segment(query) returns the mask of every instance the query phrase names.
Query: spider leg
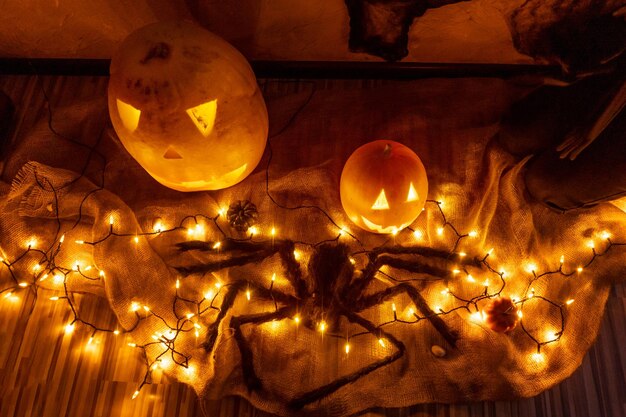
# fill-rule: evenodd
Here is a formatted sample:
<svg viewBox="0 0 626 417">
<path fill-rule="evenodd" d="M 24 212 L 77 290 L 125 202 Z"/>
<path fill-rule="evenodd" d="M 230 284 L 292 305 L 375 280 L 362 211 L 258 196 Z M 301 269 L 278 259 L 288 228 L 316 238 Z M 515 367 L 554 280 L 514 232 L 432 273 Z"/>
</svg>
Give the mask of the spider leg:
<svg viewBox="0 0 626 417">
<path fill-rule="evenodd" d="M 282 319 L 291 316 L 294 312 L 294 307 L 284 307 L 272 312 L 241 316 L 233 316 L 230 321 L 230 325 L 234 331 L 234 338 L 238 346 L 240 352 L 242 364 L 242 370 L 244 381 L 249 391 L 259 391 L 262 387 L 262 382 L 254 370 L 253 355 L 252 351 L 242 332 L 241 327 L 246 324 L 254 324 L 258 325 L 278 319 Z"/>
<path fill-rule="evenodd" d="M 417 255 L 429 258 L 438 258 L 441 260 L 449 261 L 454 254 L 448 251 L 428 247 L 418 246 L 383 246 L 373 250 L 373 252 L 376 256 L 383 255 Z M 481 263 L 478 258 L 466 257 L 464 258 L 456 259 L 455 263 L 459 265 L 481 267 Z"/>
<path fill-rule="evenodd" d="M 208 330 L 207 339 L 201 345 L 208 353 L 213 350 L 219 334 L 219 328 L 224 318 L 235 303 L 237 295 L 246 288 L 254 288 L 255 292 L 264 299 L 271 299 L 275 305 L 277 301 L 293 305 L 297 304 L 297 300 L 290 295 L 274 290 L 262 287 L 260 285 L 244 280 L 238 280 L 228 285 L 220 307 L 219 312 L 214 322 L 209 326 Z"/>
<path fill-rule="evenodd" d="M 417 308 L 451 346 L 456 347 L 456 343 L 458 336 L 456 332 L 449 329 L 445 322 L 441 319 L 439 315 L 432 310 L 416 288 L 409 284 L 405 283 L 387 288 L 381 291 L 361 298 L 357 303 L 354 310 L 358 312 L 379 304 L 401 293 L 406 293 Z"/>
<path fill-rule="evenodd" d="M 240 241 L 228 238 L 221 242 L 219 248 L 219 254 L 224 255 L 233 255 L 228 258 L 204 262 L 186 266 L 178 266 L 174 268 L 184 276 L 207 273 L 234 266 L 240 266 L 251 263 L 257 263 L 280 252 L 290 251 L 293 252 L 294 242 L 287 240 L 277 240 L 273 242 L 258 242 Z M 213 252 L 217 253 L 216 242 L 191 241 L 177 243 L 176 246 L 180 252 L 198 251 L 199 252 Z"/>
<path fill-rule="evenodd" d="M 363 270 L 360 278 L 351 284 L 349 290 L 350 294 L 350 298 L 356 298 L 360 296 L 374 279 L 381 267 L 385 265 L 415 273 L 422 274 L 437 279 L 442 279 L 449 275 L 449 271 L 419 262 L 406 260 L 392 257 L 387 255 L 377 255 L 371 254 L 369 262 Z"/>
<path fill-rule="evenodd" d="M 238 281 L 229 286 L 224 297 L 218 314 L 214 322 L 209 326 L 207 338 L 201 346 L 208 352 L 212 352 L 218 336 L 220 324 L 228 312 L 232 307 L 240 290 L 242 289 L 245 283 L 244 281 Z"/>
<path fill-rule="evenodd" d="M 291 283 L 295 290 L 298 298 L 304 298 L 307 294 L 307 290 L 306 283 L 302 276 L 299 263 L 295 258 L 294 252 L 295 246 L 293 242 L 289 241 L 284 241 L 279 251 L 279 255 L 285 271 L 286 277 Z"/>
<path fill-rule="evenodd" d="M 396 348 L 395 352 L 373 363 L 350 374 L 337 379 L 330 383 L 321 387 L 303 394 L 290 401 L 288 405 L 294 409 L 300 409 L 311 403 L 322 399 L 335 392 L 342 387 L 348 384 L 352 383 L 378 369 L 392 363 L 402 357 L 405 352 L 405 345 L 391 334 L 386 332 L 382 329 L 377 328 L 372 322 L 342 307 L 342 314 L 351 322 L 359 325 L 378 338 L 384 338 L 392 343 Z"/>
<path fill-rule="evenodd" d="M 410 247 L 395 246 L 391 247 L 383 247 L 375 249 L 368 255 L 369 259 L 367 265 L 362 271 L 362 276 L 352 284 L 351 292 L 353 296 L 359 296 L 374 279 L 380 268 L 385 265 L 410 272 L 422 274 L 438 279 L 446 278 L 450 274 L 449 270 L 444 269 L 417 261 L 398 258 L 388 255 L 416 255 L 429 258 L 434 258 L 446 261 L 450 261 L 451 253 L 444 251 L 427 247 Z M 454 261 L 455 265 L 470 266 L 482 268 L 482 264 L 479 259 L 467 257 L 467 258 L 458 259 Z"/>
</svg>

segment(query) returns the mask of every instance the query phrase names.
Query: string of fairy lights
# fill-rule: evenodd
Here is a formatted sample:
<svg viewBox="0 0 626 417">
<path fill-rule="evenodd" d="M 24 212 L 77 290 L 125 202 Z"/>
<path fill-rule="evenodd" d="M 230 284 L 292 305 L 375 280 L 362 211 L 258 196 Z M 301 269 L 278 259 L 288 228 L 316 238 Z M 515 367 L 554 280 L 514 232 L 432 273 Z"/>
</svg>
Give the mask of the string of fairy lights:
<svg viewBox="0 0 626 417">
<path fill-rule="evenodd" d="M 176 349 L 176 342 L 180 335 L 191 333 L 198 339 L 201 326 L 197 319 L 213 312 L 220 313 L 219 298 L 224 288 L 228 288 L 229 284 L 216 281 L 213 288 L 205 291 L 201 299 L 195 300 L 183 297 L 180 293 L 182 282 L 177 278 L 174 290 L 173 312 L 177 322 L 170 323 L 146 305 L 133 301 L 129 308 L 136 316 L 135 324 L 127 329 L 101 327 L 81 317 L 68 284 L 68 278 L 72 273 L 86 280 L 105 280 L 106 272 L 91 265 L 82 266 L 77 264 L 68 267 L 57 264 L 56 259 L 66 243 L 64 234 L 47 250 L 37 248 L 37 239 L 31 239 L 25 243 L 24 251 L 12 259 L 2 257 L 0 261 L 10 273 L 14 284 L 0 291 L 4 299 L 16 297 L 19 292 L 29 290 L 36 294 L 46 280 L 52 280 L 62 286 L 62 294 L 49 297 L 53 301 L 65 301 L 72 313 L 72 319 L 65 327 L 65 333 L 72 333 L 76 324 L 82 324 L 91 330 L 87 344 L 91 344 L 98 332 L 118 334 L 129 333 L 136 329 L 140 322 L 151 317 L 163 322 L 168 331 L 153 334 L 153 340 L 144 344 L 128 343 L 131 347 L 140 349 L 146 363 L 147 370 L 142 381 L 133 395 L 134 399 L 143 386 L 151 382 L 152 372 L 160 367 L 166 357 L 179 366 L 189 370 L 191 357 Z M 598 242 L 589 240 L 590 257 L 584 264 L 568 269 L 562 255 L 556 269 L 540 272 L 531 263 L 527 268 L 530 278 L 522 297 L 512 299 L 518 308 L 521 329 L 536 344 L 536 351 L 531 354 L 533 360 L 544 361 L 541 347 L 559 341 L 565 331 L 566 319 L 565 308 L 573 303 L 575 299 L 552 300 L 535 292 L 534 286 L 539 279 L 554 275 L 568 277 L 582 272 L 614 247 L 626 245 L 612 240 L 610 233 L 603 231 L 598 235 L 602 246 L 602 251 L 597 250 Z M 444 316 L 459 310 L 467 311 L 470 321 L 481 323 L 484 319 L 480 307 L 480 302 L 501 296 L 507 284 L 506 272 L 497 270 L 489 262 L 492 250 L 480 257 L 471 257 L 457 249 L 464 239 L 476 237 L 478 232 L 461 233 L 447 219 L 440 201 L 428 200 L 429 204 L 434 205 L 441 218 L 441 225 L 437 230 L 437 235 L 442 236 L 446 227 L 454 233 L 453 251 L 438 251 L 457 266 L 440 279 L 463 277 L 466 283 L 477 283 L 470 271 L 470 267 L 484 267 L 496 281 L 494 285 L 487 279 L 480 284 L 482 292 L 470 298 L 465 298 L 446 287 L 442 292 L 443 297 L 452 297 L 458 304 L 446 309 L 436 306 L 433 315 Z M 159 220 L 151 231 L 132 233 L 118 231 L 113 214 L 109 218 L 109 232 L 95 241 L 75 240 L 75 244 L 95 246 L 111 238 L 128 238 L 131 245 L 140 245 L 140 237 L 152 236 L 179 232 L 187 235 L 189 245 L 199 244 L 217 252 L 235 242 L 260 242 L 269 240 L 278 245 L 282 240 L 278 240 L 276 228 L 272 227 L 264 237 L 257 226 L 250 227 L 245 238 L 235 238 L 227 235 L 220 223 L 226 211 L 222 208 L 214 217 L 200 214 L 185 217 L 178 225 L 165 229 Z M 551 338 L 541 338 L 535 335 L 524 326 L 523 307 L 531 299 L 540 300 L 556 308 L 560 319 L 560 328 L 554 332 Z M 412 245 L 408 246 L 394 245 L 353 252 L 349 262 L 355 264 L 358 256 L 384 251 L 388 253 L 409 253 L 412 248 L 436 252 L 436 249 Z M 378 329 L 395 324 L 414 324 L 430 318 L 409 308 L 407 320 L 399 316 L 395 301 L 392 305 L 392 319 L 378 324 Z M 324 336 L 345 339 L 344 353 L 350 354 L 355 338 L 372 333 L 365 331 L 349 334 L 336 334 L 328 331 L 324 322 L 319 322 L 318 329 Z M 212 224 L 220 239 L 199 242 L 196 237 L 205 235 L 207 224 Z M 281 302 L 272 296 L 276 273 L 269 280 L 266 290 L 274 302 L 274 309 L 278 310 Z M 19 271 L 20 264 L 29 260 L 34 255 L 38 261 L 25 274 Z M 411 233 L 417 243 L 423 238 L 422 233 L 415 229 L 408 228 L 396 234 Z M 179 303 L 193 306 L 194 313 L 181 314 L 177 307 Z M 251 301 L 258 284 L 252 283 L 245 292 L 246 300 Z M 348 235 L 346 227 L 339 227 L 336 240 Z M 163 350 L 159 354 L 148 355 L 147 350 L 157 346 Z M 378 270 L 386 278 L 398 281 L 391 274 Z M 295 314 L 292 319 L 297 326 L 303 318 Z M 385 347 L 385 338 L 378 338 L 378 343 Z M 297 260 L 302 254 L 296 249 L 294 255 Z M 317 244 L 299 243 L 313 247 Z"/>
<path fill-rule="evenodd" d="M 439 222 L 435 233 L 442 241 L 450 236 L 445 230 L 451 230 L 454 239 L 449 251 L 419 245 L 424 240 L 424 231 L 410 227 L 395 232 L 379 246 L 373 249 L 366 249 L 358 236 L 336 222 L 328 213 L 318 206 L 287 206 L 278 202 L 269 192 L 269 170 L 272 159 L 271 141 L 267 141 L 269 157 L 266 168 L 266 194 L 277 207 L 287 210 L 317 210 L 323 214 L 337 233 L 334 237 L 317 242 L 306 242 L 281 239 L 275 225 L 251 226 L 242 238 L 233 237 L 225 231 L 227 206 L 222 206 L 215 215 L 197 214 L 186 216 L 175 226 L 166 228 L 161 220 L 155 221 L 152 231 L 126 232 L 122 226 L 125 220 L 110 214 L 108 232 L 95 240 L 74 240 L 74 244 L 94 247 L 110 239 L 128 239 L 130 245 L 144 245 L 142 238 L 176 233 L 185 241 L 178 247 L 182 250 L 226 251 L 233 246 L 246 249 L 246 245 L 267 244 L 271 247 L 294 247 L 292 260 L 298 262 L 304 255 L 298 247 L 314 249 L 323 244 L 350 239 L 362 248 L 351 253 L 349 262 L 356 266 L 375 255 L 385 259 L 377 269 L 362 272 L 390 282 L 404 284 L 438 282 L 446 283 L 441 296 L 454 301 L 454 305 L 419 312 L 411 307 L 404 316 L 397 307 L 400 300 L 391 299 L 391 319 L 384 321 L 365 331 L 338 333 L 332 331 L 323 319 L 314 324 L 322 336 L 345 340 L 344 353 L 351 354 L 356 339 L 366 335 L 377 335 L 376 342 L 384 347 L 392 335 L 381 330 L 393 325 L 411 325 L 445 316 L 455 312 L 466 313 L 469 320 L 477 324 L 484 323 L 483 303 L 503 295 L 509 277 L 506 272 L 492 266 L 493 248 L 480 256 L 471 256 L 459 249 L 464 240 L 478 237 L 479 231 L 460 232 L 447 218 L 441 200 L 428 200 L 427 204 L 439 215 Z M 37 238 L 28 239 L 20 253 L 10 259 L 0 250 L 0 262 L 11 276 L 11 284 L 0 291 L 1 299 L 17 301 L 21 292 L 30 291 L 36 298 L 48 280 L 61 288 L 60 294 L 49 297 L 51 301 L 67 303 L 72 318 L 63 328 L 67 334 L 73 333 L 77 323 L 89 329 L 87 344 L 92 344 L 99 332 L 117 335 L 132 333 L 143 322 L 150 319 L 163 323 L 163 331 L 154 333 L 151 341 L 142 344 L 131 342 L 127 345 L 140 351 L 147 367 L 142 380 L 132 395 L 134 400 L 144 386 L 151 383 L 153 372 L 158 369 L 169 369 L 173 363 L 193 375 L 192 357 L 178 348 L 183 337 L 194 337 L 200 345 L 201 332 L 208 330 L 200 321 L 214 319 L 225 313 L 223 292 L 236 284 L 217 280 L 196 299 L 183 296 L 184 280 L 177 279 L 173 291 L 172 313 L 175 321 L 168 320 L 143 303 L 132 301 L 128 308 L 135 318 L 133 325 L 125 328 L 100 326 L 82 316 L 68 283 L 69 277 L 106 283 L 107 271 L 77 262 L 73 265 L 59 265 L 56 260 L 67 244 L 65 235 L 74 230 L 82 218 L 83 203 L 93 194 L 104 189 L 104 168 L 107 160 L 96 150 L 102 135 L 103 128 L 94 147 L 88 147 L 75 140 L 64 138 L 89 150 L 88 158 L 78 178 L 82 178 L 95 155 L 102 162 L 101 183 L 86 195 L 78 208 L 78 217 L 73 226 L 62 235 L 58 208 L 58 190 L 44 178 L 37 178 L 37 185 L 53 194 L 57 231 L 48 247 L 40 247 Z M 562 255 L 554 269 L 541 272 L 535 265 L 528 265 L 527 285 L 519 297 L 512 297 L 519 317 L 520 328 L 536 346 L 530 356 L 533 361 L 541 362 L 546 359 L 541 347 L 560 341 L 566 329 L 566 309 L 575 299 L 552 300 L 535 291 L 538 281 L 550 276 L 568 277 L 581 273 L 612 249 L 626 244 L 614 241 L 608 231 L 601 231 L 595 240 L 587 242 L 590 252 L 588 261 L 571 268 Z M 525 325 L 524 307 L 531 300 L 545 303 L 557 310 L 560 326 L 547 337 L 539 337 Z M 262 294 L 272 301 L 274 313 L 283 312 L 290 301 L 274 290 L 277 277 L 275 272 L 268 277 L 266 285 L 250 281 L 242 291 L 247 301 L 252 302 L 256 293 Z M 417 254 L 444 260 L 453 267 L 445 270 L 421 265 L 417 268 L 393 256 Z M 477 294 L 468 298 L 447 284 L 456 280 L 477 289 Z M 310 95 L 284 126 L 269 138 L 282 134 L 293 122 L 315 93 L 315 82 Z M 307 320 L 296 309 L 289 317 L 296 327 Z M 398 279 L 388 270 L 393 268 L 411 272 L 410 278 Z M 487 271 L 488 276 L 479 279 L 472 274 L 475 268 Z M 48 105 L 50 131 L 63 138 L 53 127 L 51 109 Z M 219 268 L 229 268 L 229 260 L 220 260 Z M 214 236 L 212 240 L 205 239 L 210 226 Z M 402 237 L 408 244 L 396 244 Z M 253 256 L 250 261 L 259 260 Z"/>
</svg>

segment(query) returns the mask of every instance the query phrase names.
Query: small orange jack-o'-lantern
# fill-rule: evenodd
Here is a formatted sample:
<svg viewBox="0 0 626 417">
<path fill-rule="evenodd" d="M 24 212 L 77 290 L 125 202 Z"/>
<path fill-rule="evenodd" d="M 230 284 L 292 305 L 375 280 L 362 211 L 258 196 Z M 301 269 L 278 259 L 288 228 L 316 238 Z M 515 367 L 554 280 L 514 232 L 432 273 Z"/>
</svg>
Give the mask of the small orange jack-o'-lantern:
<svg viewBox="0 0 626 417">
<path fill-rule="evenodd" d="M 267 111 L 253 72 L 244 57 L 228 43 L 195 24 L 184 22 L 158 22 L 137 30 L 125 39 L 111 62 L 109 88 L 109 112 L 115 130 L 126 149 L 151 176 L 164 185 L 180 191 L 212 190 L 226 188 L 239 182 L 251 173 L 262 157 L 267 139 L 268 121 Z"/>
<path fill-rule="evenodd" d="M 515 328 L 519 319 L 517 307 L 509 297 L 498 297 L 491 300 L 484 308 L 483 312 L 487 326 L 497 332 L 507 332 Z"/>
<path fill-rule="evenodd" d="M 340 182 L 340 194 L 343 207 L 350 219 L 357 225 L 367 231 L 384 234 L 398 231 L 410 225 L 418 216 L 424 206 L 428 190 L 428 185 L 425 169 L 419 157 L 409 148 L 395 141 L 379 140 L 360 146 L 348 159 L 343 169 Z"/>
</svg>

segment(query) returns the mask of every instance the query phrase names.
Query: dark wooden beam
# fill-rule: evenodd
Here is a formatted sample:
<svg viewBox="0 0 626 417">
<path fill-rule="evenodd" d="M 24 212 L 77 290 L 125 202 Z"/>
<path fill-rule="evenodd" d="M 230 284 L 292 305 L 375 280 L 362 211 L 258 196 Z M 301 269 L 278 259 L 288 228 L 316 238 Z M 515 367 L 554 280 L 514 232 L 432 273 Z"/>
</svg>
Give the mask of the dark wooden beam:
<svg viewBox="0 0 626 417">
<path fill-rule="evenodd" d="M 504 78 L 513 76 L 530 74 L 556 77 L 560 75 L 560 68 L 556 66 L 525 64 L 428 63 L 410 62 L 322 61 L 252 61 L 251 64 L 258 78 L 326 79 L 409 79 L 443 77 L 493 77 Z M 106 59 L 44 59 L 0 58 L 0 75 L 55 75 L 78 76 L 108 76 L 110 60 Z"/>
</svg>

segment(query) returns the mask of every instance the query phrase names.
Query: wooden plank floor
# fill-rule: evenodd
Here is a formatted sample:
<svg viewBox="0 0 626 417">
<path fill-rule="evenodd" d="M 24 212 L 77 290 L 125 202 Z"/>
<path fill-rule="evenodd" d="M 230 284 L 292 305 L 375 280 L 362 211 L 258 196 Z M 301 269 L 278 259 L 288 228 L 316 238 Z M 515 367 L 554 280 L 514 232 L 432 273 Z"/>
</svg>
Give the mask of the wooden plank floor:
<svg viewBox="0 0 626 417">
<path fill-rule="evenodd" d="M 137 399 L 131 401 L 131 395 L 143 376 L 143 364 L 135 349 L 128 348 L 123 337 L 107 335 L 94 344 L 86 345 L 89 335 L 78 327 L 73 335 L 64 335 L 63 328 L 70 316 L 66 304 L 48 301 L 49 294 L 43 290 L 37 300 L 23 293 L 18 300 L 0 300 L 0 416 L 13 417 L 79 417 L 92 416 L 117 417 L 270 416 L 255 409 L 242 399 L 230 398 L 215 402 L 201 402 L 190 388 L 166 376 L 156 376 L 154 384 L 146 387 Z M 626 285 L 619 285 L 612 289 L 597 342 L 587 354 L 581 367 L 566 381 L 534 398 L 511 401 L 448 405 L 428 404 L 400 410 L 373 410 L 363 415 L 370 416 L 532 417 L 626 417 Z M 32 125 L 45 111 L 41 85 L 32 77 L 1 77 L 0 89 L 8 93 L 18 105 L 17 130 L 11 137 L 18 138 L 20 130 Z M 50 77 L 43 80 L 53 104 L 73 95 L 106 94 L 106 78 L 88 77 L 80 78 Z M 105 300 L 86 295 L 80 302 L 83 313 L 103 324 L 113 324 L 115 319 Z M 6 284 L 6 277 L 0 272 L 0 280 Z"/>
</svg>

